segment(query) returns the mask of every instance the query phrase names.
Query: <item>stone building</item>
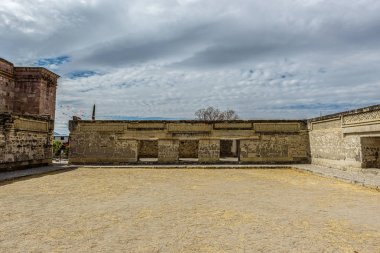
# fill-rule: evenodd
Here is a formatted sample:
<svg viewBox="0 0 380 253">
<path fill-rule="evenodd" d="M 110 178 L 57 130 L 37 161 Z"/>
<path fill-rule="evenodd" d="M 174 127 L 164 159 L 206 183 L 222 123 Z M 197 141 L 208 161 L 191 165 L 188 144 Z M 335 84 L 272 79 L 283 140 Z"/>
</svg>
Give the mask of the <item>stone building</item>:
<svg viewBox="0 0 380 253">
<path fill-rule="evenodd" d="M 28 115 L 45 116 L 51 119 L 54 119 L 55 115 L 56 91 L 58 75 L 44 68 L 38 67 L 15 67 L 12 63 L 0 58 L 0 112 L 6 112 L 21 115 Z"/>
<path fill-rule="evenodd" d="M 52 154 L 51 143 L 53 136 L 53 132 L 55 112 L 56 91 L 58 75 L 44 68 L 38 67 L 15 67 L 12 63 L 0 58 L 0 170 L 8 170 L 33 165 L 41 165 L 51 163 Z"/>
<path fill-rule="evenodd" d="M 310 159 L 308 130 L 306 121 L 298 120 L 275 120 L 221 121 L 108 121 L 96 121 L 74 120 L 70 122 L 70 163 L 118 163 L 141 162 L 146 161 L 164 163 L 189 162 L 212 163 L 225 162 L 256 163 L 260 164 L 267 163 L 309 163 Z"/>
<path fill-rule="evenodd" d="M 110 164 L 143 162 L 174 163 L 183 162 L 216 163 L 220 162 L 261 164 L 310 163 L 339 168 L 380 168 L 380 105 L 368 107 L 307 120 L 268 120 L 232 121 L 101 121 L 77 120 L 69 121 L 71 150 L 69 162 L 78 164 L 101 163 Z"/>
</svg>

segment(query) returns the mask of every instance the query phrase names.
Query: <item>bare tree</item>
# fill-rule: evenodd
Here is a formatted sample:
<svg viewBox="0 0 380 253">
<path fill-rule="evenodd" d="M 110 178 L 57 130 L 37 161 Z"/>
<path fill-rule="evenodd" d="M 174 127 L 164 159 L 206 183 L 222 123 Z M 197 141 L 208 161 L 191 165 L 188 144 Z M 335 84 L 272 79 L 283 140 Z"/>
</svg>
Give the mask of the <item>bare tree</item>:
<svg viewBox="0 0 380 253">
<path fill-rule="evenodd" d="M 205 108 L 203 108 L 196 111 L 195 114 L 197 120 L 211 121 L 214 120 L 235 120 L 239 119 L 239 117 L 235 111 L 229 109 L 225 111 L 220 111 L 219 109 L 209 106 L 211 107 Z"/>
</svg>

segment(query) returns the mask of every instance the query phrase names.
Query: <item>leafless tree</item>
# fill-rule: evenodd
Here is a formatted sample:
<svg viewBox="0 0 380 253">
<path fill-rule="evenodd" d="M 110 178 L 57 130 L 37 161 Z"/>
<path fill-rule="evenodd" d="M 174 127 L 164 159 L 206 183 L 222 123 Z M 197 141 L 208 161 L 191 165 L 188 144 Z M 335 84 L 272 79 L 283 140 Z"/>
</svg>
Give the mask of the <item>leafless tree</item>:
<svg viewBox="0 0 380 253">
<path fill-rule="evenodd" d="M 211 121 L 214 120 L 235 120 L 239 119 L 239 117 L 235 111 L 229 109 L 225 111 L 220 111 L 219 109 L 209 106 L 211 107 L 205 108 L 203 108 L 196 111 L 195 114 L 197 120 Z"/>
</svg>

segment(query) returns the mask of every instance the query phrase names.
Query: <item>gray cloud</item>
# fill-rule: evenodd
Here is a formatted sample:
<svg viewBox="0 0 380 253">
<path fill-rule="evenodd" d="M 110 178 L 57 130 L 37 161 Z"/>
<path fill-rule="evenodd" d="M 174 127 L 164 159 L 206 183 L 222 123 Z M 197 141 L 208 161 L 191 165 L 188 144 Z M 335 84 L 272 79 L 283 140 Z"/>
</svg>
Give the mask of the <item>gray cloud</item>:
<svg viewBox="0 0 380 253">
<path fill-rule="evenodd" d="M 17 0 L 0 2 L 0 56 L 19 64 L 43 64 L 61 75 L 58 92 L 58 107 L 56 124 L 58 131 L 65 131 L 67 120 L 74 114 L 88 115 L 92 104 L 96 102 L 99 117 L 116 118 L 131 116 L 142 117 L 191 118 L 196 109 L 210 105 L 218 106 L 222 109 L 232 108 L 245 118 L 302 118 L 354 108 L 380 102 L 380 76 L 380 2 L 376 0 L 349 1 L 345 0 L 275 0 L 271 1 L 245 0 L 230 1 L 226 0 L 135 0 L 127 1 L 75 0 L 37 1 Z M 56 61 L 60 57 L 70 61 Z"/>
</svg>

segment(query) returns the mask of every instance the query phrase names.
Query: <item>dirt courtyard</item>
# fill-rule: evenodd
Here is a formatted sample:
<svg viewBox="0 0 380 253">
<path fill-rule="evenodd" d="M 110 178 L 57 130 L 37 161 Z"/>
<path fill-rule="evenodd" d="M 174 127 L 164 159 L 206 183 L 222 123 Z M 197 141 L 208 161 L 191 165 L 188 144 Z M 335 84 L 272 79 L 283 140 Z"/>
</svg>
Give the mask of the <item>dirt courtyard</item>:
<svg viewBox="0 0 380 253">
<path fill-rule="evenodd" d="M 188 252 L 380 252 L 380 192 L 289 169 L 141 169 L 82 168 L 74 170 L 0 184 L 0 252 Z"/>
</svg>

